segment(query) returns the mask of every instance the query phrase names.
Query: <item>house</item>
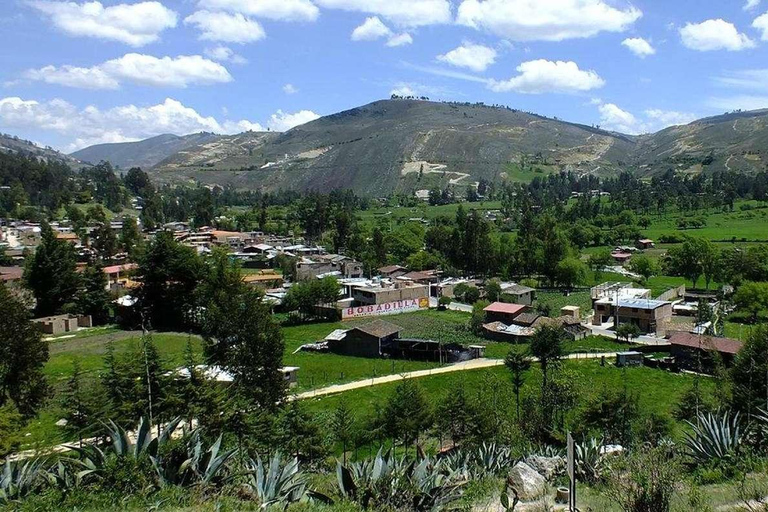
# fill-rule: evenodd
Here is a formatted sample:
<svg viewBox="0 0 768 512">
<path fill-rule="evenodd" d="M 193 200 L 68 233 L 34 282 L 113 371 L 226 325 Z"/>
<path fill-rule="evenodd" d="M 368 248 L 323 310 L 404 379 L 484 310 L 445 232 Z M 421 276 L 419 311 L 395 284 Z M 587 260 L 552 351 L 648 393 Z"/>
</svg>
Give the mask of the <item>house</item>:
<svg viewBox="0 0 768 512">
<path fill-rule="evenodd" d="M 630 252 L 618 251 L 612 251 L 611 256 L 615 261 L 621 265 L 626 264 L 631 259 L 632 255 Z"/>
<path fill-rule="evenodd" d="M 624 352 L 620 352 L 616 354 L 616 367 L 643 366 L 644 356 L 642 353 L 635 351 L 628 351 Z"/>
<path fill-rule="evenodd" d="M 0 267 L 0 282 L 10 285 L 18 283 L 22 280 L 24 271 L 23 267 L 17 266 L 11 266 L 9 267 Z"/>
<path fill-rule="evenodd" d="M 516 304 L 532 305 L 536 297 L 535 295 L 536 289 L 513 283 L 507 285 L 503 284 L 501 285 L 502 291 L 501 297 L 504 303 L 505 302 Z"/>
<path fill-rule="evenodd" d="M 234 376 L 219 366 L 215 365 L 196 365 L 195 370 L 201 374 L 203 378 L 221 384 L 231 384 L 234 380 Z M 301 367 L 290 367 L 282 367 L 278 370 L 282 375 L 288 387 L 293 387 L 297 385 L 298 381 L 298 371 Z M 188 368 L 182 367 L 173 372 L 169 372 L 168 375 L 173 375 L 180 378 L 186 379 L 190 379 L 190 372 Z"/>
<path fill-rule="evenodd" d="M 655 244 L 653 240 L 649 239 L 641 239 L 636 241 L 635 247 L 638 249 L 643 250 L 650 249 L 655 247 Z"/>
<path fill-rule="evenodd" d="M 128 264 L 108 266 L 103 268 L 103 272 L 107 275 L 108 280 L 107 289 L 111 289 L 114 291 L 118 291 L 127 287 L 128 287 L 131 282 L 128 275 L 139 266 L 133 262 Z"/>
<path fill-rule="evenodd" d="M 677 331 L 668 338 L 671 345 L 670 353 L 678 367 L 694 371 L 711 372 L 715 366 L 718 358 L 727 366 L 731 365 L 736 355 L 743 346 L 743 342 L 733 339 L 712 337 Z"/>
<path fill-rule="evenodd" d="M 367 305 L 379 305 L 409 300 L 417 300 L 429 297 L 429 288 L 427 285 L 413 284 L 406 282 L 398 282 L 392 285 L 385 285 L 380 283 L 378 286 L 365 286 L 353 287 L 352 292 L 352 297 L 356 305 L 364 306 Z"/>
<path fill-rule="evenodd" d="M 597 325 L 608 322 L 618 316 L 618 325 L 625 323 L 631 323 L 637 325 L 641 332 L 663 334 L 672 317 L 673 309 L 672 302 L 648 299 L 621 299 L 617 302 L 610 299 L 605 299 L 595 303 L 595 315 L 593 321 Z"/>
<path fill-rule="evenodd" d="M 486 321 L 490 323 L 495 322 L 501 322 L 508 325 L 513 323 L 515 318 L 528 310 L 528 306 L 524 305 L 499 302 L 495 302 L 486 307 L 484 310 L 486 314 Z"/>
<path fill-rule="evenodd" d="M 524 327 L 531 327 L 543 316 L 538 313 L 533 311 L 526 311 L 516 316 L 512 321 L 513 324 L 518 325 Z"/>
<path fill-rule="evenodd" d="M 243 276 L 243 282 L 248 285 L 264 289 L 269 289 L 282 287 L 284 282 L 283 276 L 272 271 L 263 270 L 262 272 L 251 274 L 247 274 Z"/>
<path fill-rule="evenodd" d="M 333 339 L 328 340 L 328 347 L 331 352 L 342 355 L 362 357 L 379 357 L 382 353 L 382 345 L 388 345 L 398 339 L 402 329 L 400 326 L 381 320 L 374 321 L 348 330 L 342 336 L 340 335 Z"/>
<path fill-rule="evenodd" d="M 69 332 L 77 331 L 80 328 L 87 328 L 92 327 L 92 320 L 90 315 L 73 315 L 65 314 L 61 315 L 33 319 L 32 322 L 38 324 L 42 332 L 45 334 L 56 336 Z"/>
<path fill-rule="evenodd" d="M 340 278 L 362 278 L 364 273 L 363 264 L 353 259 L 343 255 L 333 254 L 315 256 L 297 263 L 296 268 L 296 274 L 297 280 L 306 280 L 324 277 L 328 275 L 334 275 Z"/>
<path fill-rule="evenodd" d="M 563 306 L 560 311 L 561 316 L 570 317 L 580 320 L 581 319 L 580 312 L 580 306 Z"/>
<path fill-rule="evenodd" d="M 407 273 L 407 269 L 398 265 L 388 265 L 390 266 L 385 266 L 378 269 L 378 273 L 383 277 L 388 278 L 395 278 L 403 275 Z"/>
</svg>

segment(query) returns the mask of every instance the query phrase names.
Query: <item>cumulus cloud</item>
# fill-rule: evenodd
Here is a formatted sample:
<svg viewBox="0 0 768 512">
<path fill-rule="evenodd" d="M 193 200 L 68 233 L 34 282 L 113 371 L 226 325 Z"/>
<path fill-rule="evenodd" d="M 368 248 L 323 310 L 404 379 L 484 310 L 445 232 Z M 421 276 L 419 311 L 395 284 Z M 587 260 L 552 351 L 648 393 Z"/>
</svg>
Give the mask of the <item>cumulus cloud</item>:
<svg viewBox="0 0 768 512">
<path fill-rule="evenodd" d="M 598 107 L 601 128 L 608 130 L 631 134 L 650 133 L 675 125 L 687 124 L 697 119 L 694 114 L 675 111 L 667 111 L 659 109 L 651 109 L 645 110 L 642 117 L 638 117 L 612 103 L 601 103 Z"/>
<path fill-rule="evenodd" d="M 497 53 L 495 49 L 485 46 L 477 44 L 465 42 L 460 46 L 444 54 L 437 56 L 437 60 L 456 67 L 464 67 L 476 72 L 480 72 L 484 71 L 496 61 Z"/>
<path fill-rule="evenodd" d="M 228 47 L 222 45 L 211 48 L 205 48 L 205 55 L 214 60 L 221 62 L 231 62 L 234 64 L 244 64 L 248 61 L 243 57 L 237 54 L 231 49 Z"/>
<path fill-rule="evenodd" d="M 294 113 L 287 113 L 279 110 L 274 114 L 272 114 L 267 124 L 271 130 L 282 132 L 303 124 L 313 121 L 319 118 L 321 116 L 310 110 L 304 110 Z"/>
<path fill-rule="evenodd" d="M 628 48 L 632 53 L 641 58 L 645 58 L 647 56 L 653 55 L 657 52 L 648 41 L 643 38 L 638 37 L 636 38 L 628 38 L 622 41 L 622 45 Z"/>
<path fill-rule="evenodd" d="M 561 41 L 566 39 L 591 37 L 601 32 L 623 32 L 642 16 L 641 10 L 631 6 L 623 8 L 612 7 L 615 2 L 600 0 L 464 0 L 458 7 L 457 23 L 487 31 L 509 40 L 518 41 Z"/>
<path fill-rule="evenodd" d="M 450 23 L 452 20 L 451 5 L 448 0 L 318 0 L 314 2 L 322 7 L 370 14 L 382 17 L 399 26 L 406 27 L 416 27 L 437 24 Z"/>
<path fill-rule="evenodd" d="M 89 37 L 119 41 L 129 45 L 138 47 L 157 41 L 161 32 L 166 29 L 175 27 L 177 23 L 177 14 L 156 1 L 143 2 L 132 4 L 119 4 L 106 7 L 98 1 L 80 3 L 45 0 L 29 1 L 29 5 L 46 15 L 56 27 L 70 35 Z"/>
<path fill-rule="evenodd" d="M 680 31 L 681 38 L 683 43 L 687 48 L 699 51 L 712 51 L 719 50 L 738 51 L 754 47 L 755 43 L 746 35 L 738 32 L 737 28 L 733 24 L 722 19 L 711 19 L 700 23 L 687 23 Z"/>
<path fill-rule="evenodd" d="M 354 41 L 373 41 L 382 38 L 391 36 L 391 30 L 376 16 L 368 18 L 360 25 L 354 29 L 351 35 L 351 39 Z"/>
<path fill-rule="evenodd" d="M 268 19 L 282 21 L 315 21 L 319 15 L 319 9 L 309 0 L 200 0 L 198 5 L 202 8 L 217 10 L 225 10 Z"/>
<path fill-rule="evenodd" d="M 410 44 L 413 42 L 412 36 L 407 33 L 395 34 L 378 16 L 373 16 L 368 18 L 360 25 L 353 30 L 350 38 L 354 41 L 373 41 L 387 37 L 387 46 L 394 47 Z"/>
<path fill-rule="evenodd" d="M 298 93 L 300 91 L 292 84 L 288 83 L 284 85 L 282 89 L 283 89 L 284 93 L 289 94 L 289 95 Z"/>
<path fill-rule="evenodd" d="M 515 92 L 525 94 L 560 93 L 571 93 L 584 92 L 602 87 L 606 82 L 593 70 L 581 70 L 575 62 L 551 61 L 541 59 L 522 63 L 517 69 L 520 74 L 506 81 L 489 80 L 488 87 L 495 92 Z"/>
<path fill-rule="evenodd" d="M 79 108 L 61 99 L 42 102 L 14 97 L 0 98 L 0 125 L 13 129 L 48 131 L 69 137 L 69 142 L 64 149 L 72 151 L 97 143 L 138 140 L 166 133 L 187 134 L 202 131 L 221 133 L 236 133 L 248 130 L 265 131 L 264 125 L 247 120 L 218 120 L 211 116 L 206 116 L 174 99 L 168 98 L 162 103 L 144 107 L 130 104 L 103 110 L 93 106 Z M 307 110 L 291 114 L 278 110 L 266 123 L 272 130 L 283 130 L 317 118 L 317 114 Z"/>
<path fill-rule="evenodd" d="M 753 21 L 752 26 L 754 28 L 761 32 L 761 39 L 764 41 L 768 41 L 768 11 L 766 13 L 758 17 Z"/>
<path fill-rule="evenodd" d="M 230 82 L 234 79 L 223 65 L 197 55 L 160 58 L 143 54 L 131 53 L 119 58 L 110 60 L 90 68 L 67 66 L 47 66 L 43 68 L 30 70 L 24 75 L 28 79 L 72 87 L 96 89 L 116 89 L 124 82 L 148 86 L 185 88 L 191 85 L 205 85 Z"/>
<path fill-rule="evenodd" d="M 200 10 L 185 18 L 184 22 L 195 26 L 201 33 L 199 38 L 203 40 L 217 41 L 243 44 L 257 41 L 263 39 L 266 34 L 258 22 L 247 17 L 240 13 L 231 14 L 223 12 L 215 12 Z"/>
</svg>

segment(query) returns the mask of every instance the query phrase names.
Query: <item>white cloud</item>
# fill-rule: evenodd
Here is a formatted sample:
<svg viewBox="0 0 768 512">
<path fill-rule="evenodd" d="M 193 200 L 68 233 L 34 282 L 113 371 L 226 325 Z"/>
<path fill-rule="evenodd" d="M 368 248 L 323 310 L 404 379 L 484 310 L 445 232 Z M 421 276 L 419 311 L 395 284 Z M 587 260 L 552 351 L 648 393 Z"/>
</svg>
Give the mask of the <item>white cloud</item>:
<svg viewBox="0 0 768 512">
<path fill-rule="evenodd" d="M 768 69 L 750 69 L 727 73 L 714 79 L 719 84 L 728 87 L 757 90 L 768 92 Z"/>
<path fill-rule="evenodd" d="M 456 67 L 464 67 L 476 72 L 480 72 L 484 71 L 496 61 L 497 53 L 495 49 L 485 46 L 477 44 L 465 42 L 460 46 L 444 54 L 436 56 L 438 60 Z"/>
<path fill-rule="evenodd" d="M 400 84 L 390 91 L 390 95 L 394 95 L 404 97 L 417 96 L 416 91 L 408 84 Z"/>
<path fill-rule="evenodd" d="M 390 91 L 390 95 L 394 94 L 394 95 L 406 97 L 412 96 L 415 97 L 429 97 L 433 98 L 442 97 L 456 97 L 457 93 L 446 88 L 427 85 L 419 83 L 407 82 L 398 82 L 394 84 L 394 88 Z"/>
<path fill-rule="evenodd" d="M 752 23 L 752 27 L 760 31 L 761 31 L 761 39 L 764 41 L 768 41 L 768 11 L 766 13 L 756 18 Z"/>
<path fill-rule="evenodd" d="M 721 19 L 711 19 L 697 24 L 691 23 L 687 23 L 684 27 L 680 29 L 680 33 L 683 43 L 687 48 L 699 51 L 710 51 L 719 50 L 738 51 L 754 47 L 755 43 L 746 35 L 738 32 L 737 28 L 733 24 Z"/>
<path fill-rule="evenodd" d="M 697 119 L 694 114 L 675 111 L 666 111 L 659 109 L 648 109 L 644 111 L 642 119 L 612 103 L 603 103 L 597 107 L 600 114 L 600 124 L 603 129 L 629 134 L 651 133 L 675 125 L 687 124 Z"/>
<path fill-rule="evenodd" d="M 222 45 L 211 48 L 205 48 L 205 54 L 212 59 L 221 62 L 231 62 L 234 64 L 247 64 L 247 59 L 237 54 L 228 47 Z"/>
<path fill-rule="evenodd" d="M 200 39 L 205 40 L 244 44 L 257 41 L 263 39 L 266 35 L 263 29 L 259 23 L 239 13 L 230 14 L 223 12 L 215 12 L 200 10 L 184 19 L 185 24 L 192 24 L 201 32 Z"/>
<path fill-rule="evenodd" d="M 448 23 L 452 22 L 451 6 L 449 0 L 314 0 L 319 6 L 327 8 L 366 13 L 383 17 L 399 26 L 414 27 L 437 24 Z"/>
<path fill-rule="evenodd" d="M 657 52 L 653 47 L 648 41 L 643 38 L 638 37 L 636 38 L 628 38 L 624 40 L 621 44 L 629 49 L 632 53 L 641 58 L 645 58 L 646 56 L 653 55 Z"/>
<path fill-rule="evenodd" d="M 284 93 L 289 94 L 289 95 L 298 93 L 300 91 L 292 84 L 288 83 L 284 85 L 282 89 L 283 89 Z"/>
<path fill-rule="evenodd" d="M 743 8 L 745 11 L 752 10 L 758 7 L 760 3 L 760 0 L 747 0 Z"/>
<path fill-rule="evenodd" d="M 199 0 L 200 7 L 217 10 L 226 10 L 262 18 L 281 21 L 315 21 L 319 15 L 319 9 L 309 0 Z"/>
<path fill-rule="evenodd" d="M 407 32 L 405 33 L 397 34 L 390 37 L 386 44 L 387 46 L 392 47 L 397 47 L 405 45 L 413 44 L 413 39 L 411 35 Z"/>
<path fill-rule="evenodd" d="M 351 35 L 351 39 L 354 41 L 371 41 L 390 36 L 392 32 L 379 18 L 374 16 L 368 18 L 360 25 L 354 29 Z"/>
<path fill-rule="evenodd" d="M 233 78 L 224 66 L 198 55 L 160 58 L 142 54 L 131 53 L 119 58 L 110 60 L 91 68 L 82 68 L 70 66 L 55 67 L 51 66 L 27 71 L 25 75 L 28 79 L 72 87 L 98 89 L 114 89 L 124 82 L 129 82 L 141 85 L 184 88 L 190 85 L 204 85 L 231 82 Z"/>
<path fill-rule="evenodd" d="M 246 120 L 218 120 L 211 116 L 206 116 L 174 99 L 168 98 L 160 104 L 143 107 L 130 104 L 102 110 L 94 106 L 79 108 L 61 99 L 42 102 L 14 97 L 0 98 L 0 125 L 9 129 L 28 130 L 57 133 L 70 139 L 64 150 L 73 151 L 94 144 L 105 142 L 120 142 L 143 139 L 165 133 L 186 134 L 202 131 L 221 133 L 236 133 L 248 130 L 265 131 L 265 127 L 259 123 Z M 266 124 L 273 130 L 283 130 L 316 119 L 318 115 L 310 111 L 302 111 L 291 114 L 278 110 Z"/>
<path fill-rule="evenodd" d="M 282 132 L 303 124 L 313 121 L 319 118 L 320 116 L 314 112 L 309 110 L 304 110 L 294 113 L 286 113 L 279 109 L 276 113 L 271 115 L 270 119 L 267 124 L 271 130 Z"/>
<path fill-rule="evenodd" d="M 599 0 L 465 0 L 458 7 L 457 23 L 490 32 L 498 36 L 515 41 L 561 41 L 566 39 L 591 37 L 601 32 L 623 32 L 642 16 L 642 12 L 635 7 L 617 8 L 610 5 L 617 3 Z"/>
<path fill-rule="evenodd" d="M 768 68 L 764 69 L 750 69 L 727 73 L 714 79 L 715 83 L 728 88 L 741 90 L 745 92 L 729 96 L 708 98 L 707 104 L 713 108 L 725 110 L 754 110 L 768 108 Z"/>
<path fill-rule="evenodd" d="M 118 41 L 137 47 L 157 41 L 161 32 L 166 29 L 175 27 L 177 23 L 177 16 L 175 12 L 163 6 L 160 2 L 154 1 L 131 4 L 119 4 L 106 7 L 96 0 L 82 3 L 45 0 L 29 1 L 29 5 L 47 15 L 55 26 L 69 35 L 91 37 Z"/>
<path fill-rule="evenodd" d="M 521 74 L 506 81 L 500 81 L 492 80 L 488 81 L 489 88 L 496 92 L 514 92 L 526 94 L 559 93 L 569 93 L 584 92 L 602 87 L 606 82 L 593 70 L 581 70 L 575 62 L 556 61 L 556 62 L 541 59 L 522 63 L 516 70 Z"/>
</svg>

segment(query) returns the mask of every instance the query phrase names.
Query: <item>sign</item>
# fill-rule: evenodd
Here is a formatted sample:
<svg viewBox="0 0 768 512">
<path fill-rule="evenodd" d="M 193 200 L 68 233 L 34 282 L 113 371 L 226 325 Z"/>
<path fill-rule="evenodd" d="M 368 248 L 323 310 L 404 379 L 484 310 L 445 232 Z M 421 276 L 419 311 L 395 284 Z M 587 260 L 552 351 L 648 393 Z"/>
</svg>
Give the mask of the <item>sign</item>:
<svg viewBox="0 0 768 512">
<path fill-rule="evenodd" d="M 576 512 L 576 483 L 575 472 L 576 468 L 575 451 L 575 444 L 572 436 L 570 432 L 567 433 L 567 471 L 569 479 L 569 497 L 568 510 L 571 512 Z"/>
<path fill-rule="evenodd" d="M 414 299 L 408 299 L 382 304 L 361 306 L 346 308 L 342 309 L 342 319 L 347 319 L 374 316 L 389 315 L 417 311 L 421 309 L 427 309 L 429 306 L 429 299 L 425 297 Z"/>
</svg>

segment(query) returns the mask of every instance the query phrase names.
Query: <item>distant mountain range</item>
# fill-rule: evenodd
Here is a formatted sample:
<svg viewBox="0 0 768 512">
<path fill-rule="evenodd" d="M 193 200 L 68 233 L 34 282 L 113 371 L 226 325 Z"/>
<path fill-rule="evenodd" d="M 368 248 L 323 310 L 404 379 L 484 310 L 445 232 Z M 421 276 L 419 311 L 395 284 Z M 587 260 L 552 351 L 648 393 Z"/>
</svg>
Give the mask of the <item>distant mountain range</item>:
<svg viewBox="0 0 768 512">
<path fill-rule="evenodd" d="M 74 153 L 70 157 L 92 164 L 105 159 L 124 169 L 139 165 L 161 182 L 198 182 L 256 189 L 290 188 L 328 190 L 347 187 L 359 192 L 381 195 L 399 191 L 406 192 L 451 184 L 460 187 L 482 179 L 529 181 L 535 177 L 562 170 L 608 176 L 625 169 L 648 175 L 673 169 L 679 172 L 694 173 L 728 169 L 746 173 L 764 170 L 768 161 L 768 110 L 732 113 L 696 121 L 688 125 L 671 127 L 651 135 L 631 136 L 506 108 L 480 104 L 446 103 L 402 99 L 384 100 L 324 117 L 282 133 L 270 132 L 247 132 L 235 135 L 195 134 L 185 136 L 163 135 L 140 142 L 92 146 Z"/>
<path fill-rule="evenodd" d="M 25 140 L 12 135 L 0 133 L 0 152 L 32 157 L 47 161 L 57 161 L 65 163 L 76 168 L 82 167 L 84 164 L 75 157 L 64 154 L 49 147 L 43 147 L 38 145 L 31 141 Z"/>
</svg>

